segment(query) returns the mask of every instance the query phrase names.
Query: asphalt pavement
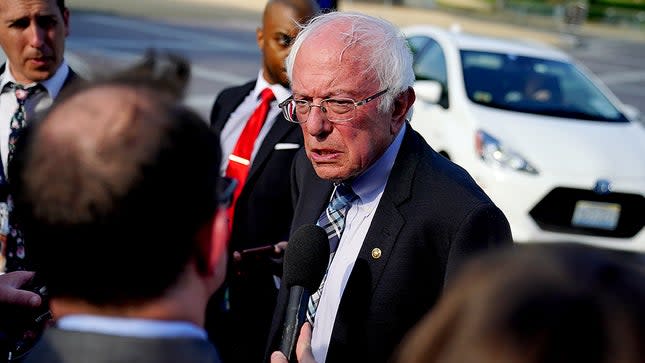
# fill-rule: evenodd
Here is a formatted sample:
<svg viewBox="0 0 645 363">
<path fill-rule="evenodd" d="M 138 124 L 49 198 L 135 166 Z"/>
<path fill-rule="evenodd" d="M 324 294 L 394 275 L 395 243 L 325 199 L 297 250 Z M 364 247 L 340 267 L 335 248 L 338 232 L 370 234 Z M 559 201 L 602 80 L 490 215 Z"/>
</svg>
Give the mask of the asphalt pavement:
<svg viewBox="0 0 645 363">
<path fill-rule="evenodd" d="M 151 47 L 173 50 L 188 55 L 194 66 L 190 100 L 205 116 L 215 94 L 224 87 L 241 83 L 256 76 L 259 63 L 254 32 L 261 20 L 261 12 L 267 0 L 66 0 L 72 10 L 71 35 L 68 39 L 68 58 L 75 57 L 89 68 L 108 70 L 110 65 L 124 63 L 113 58 L 130 59 L 139 50 Z M 502 16 L 483 11 L 457 12 L 438 9 L 425 9 L 364 3 L 348 0 L 340 0 L 340 10 L 363 12 L 384 18 L 399 26 L 418 24 L 430 24 L 446 27 L 457 27 L 465 32 L 502 37 L 544 42 L 565 49 L 606 83 L 623 102 L 635 106 L 645 115 L 645 66 L 641 63 L 645 56 L 645 33 L 631 28 L 589 23 L 577 28 L 575 37 L 563 30 L 560 24 L 545 18 L 536 19 L 519 16 Z M 450 0 L 451 4 L 459 3 L 481 4 L 483 0 Z"/>
<path fill-rule="evenodd" d="M 451 0 L 452 4 L 461 3 L 470 5 L 472 12 L 458 12 L 439 9 L 429 9 L 389 5 L 368 3 L 345 0 L 340 0 L 339 9 L 345 11 L 359 11 L 384 18 L 399 26 L 418 24 L 431 24 L 444 27 L 458 26 L 464 31 L 494 36 L 541 41 L 558 46 L 576 46 L 576 38 L 555 20 L 530 18 L 526 15 L 501 17 L 490 12 L 473 10 L 476 6 L 465 3 L 482 3 L 474 0 Z M 189 18 L 196 23 L 220 20 L 232 20 L 257 23 L 259 15 L 266 4 L 266 0 L 120 0 L 68 0 L 69 6 L 73 8 L 107 11 L 129 15 L 162 17 Z M 586 23 L 575 29 L 576 36 L 624 40 L 645 43 L 645 32 L 630 27 L 590 23 Z"/>
</svg>

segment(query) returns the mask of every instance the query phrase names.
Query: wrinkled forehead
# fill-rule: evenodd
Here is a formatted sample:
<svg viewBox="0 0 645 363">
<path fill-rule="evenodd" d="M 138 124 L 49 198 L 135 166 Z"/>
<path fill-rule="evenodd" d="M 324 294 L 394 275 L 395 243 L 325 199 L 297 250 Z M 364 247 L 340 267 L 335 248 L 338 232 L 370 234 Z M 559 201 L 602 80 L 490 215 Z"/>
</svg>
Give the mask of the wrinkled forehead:
<svg viewBox="0 0 645 363">
<path fill-rule="evenodd" d="M 336 54 L 338 61 L 343 63 L 348 62 L 367 63 L 371 53 L 369 49 L 373 36 L 364 30 L 359 28 L 362 25 L 347 19 L 340 19 L 322 25 L 318 28 L 305 39 L 301 48 L 306 48 L 310 51 L 316 51 L 316 49 L 321 49 L 329 54 L 332 53 Z"/>
<path fill-rule="evenodd" d="M 313 44 L 323 45 L 329 43 L 345 44 L 346 45 L 351 44 L 354 37 L 353 27 L 352 23 L 345 19 L 337 19 L 324 24 L 322 24 L 315 29 L 312 30 L 308 37 L 307 37 L 302 45 Z"/>
<path fill-rule="evenodd" d="M 349 25 L 345 24 L 341 27 L 335 27 L 334 24 L 328 24 L 318 30 L 316 33 L 305 39 L 296 56 L 295 62 L 301 66 L 294 69 L 309 73 L 316 72 L 305 65 L 312 65 L 328 67 L 336 73 L 342 72 L 342 69 L 353 69 L 355 71 L 367 68 L 371 56 L 368 49 L 355 40 L 356 38 Z M 362 74 L 354 74 L 357 76 L 362 76 Z"/>
</svg>

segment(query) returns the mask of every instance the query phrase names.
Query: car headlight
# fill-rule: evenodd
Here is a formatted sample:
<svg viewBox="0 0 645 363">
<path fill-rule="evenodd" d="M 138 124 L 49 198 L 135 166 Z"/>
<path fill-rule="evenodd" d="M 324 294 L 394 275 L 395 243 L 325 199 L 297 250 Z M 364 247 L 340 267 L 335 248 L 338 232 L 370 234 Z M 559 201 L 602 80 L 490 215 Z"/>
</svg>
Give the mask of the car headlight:
<svg viewBox="0 0 645 363">
<path fill-rule="evenodd" d="M 494 167 L 506 168 L 534 175 L 538 174 L 537 168 L 535 168 L 519 154 L 507 148 L 498 140 L 482 130 L 477 130 L 475 138 L 475 149 L 479 157 L 485 162 Z"/>
</svg>

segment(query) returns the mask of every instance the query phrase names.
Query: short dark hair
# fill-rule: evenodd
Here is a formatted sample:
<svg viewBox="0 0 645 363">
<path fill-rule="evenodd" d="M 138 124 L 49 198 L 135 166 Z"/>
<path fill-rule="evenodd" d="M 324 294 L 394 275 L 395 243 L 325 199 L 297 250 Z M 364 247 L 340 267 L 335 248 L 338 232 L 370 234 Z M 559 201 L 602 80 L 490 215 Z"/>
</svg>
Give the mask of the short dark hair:
<svg viewBox="0 0 645 363">
<path fill-rule="evenodd" d="M 123 76 L 88 84 L 68 95 L 50 110 L 49 116 L 61 109 L 69 102 L 92 90 L 114 87 L 133 90 L 145 100 L 145 104 L 124 105 L 126 116 L 132 119 L 130 129 L 105 131 L 105 135 L 120 131 L 118 138 L 100 135 L 89 159 L 77 151 L 82 149 L 72 144 L 55 153 L 45 145 L 48 131 L 54 130 L 59 119 L 36 121 L 26 128 L 10 167 L 11 184 L 17 216 L 23 227 L 28 254 L 32 255 L 35 268 L 42 276 L 52 296 L 82 299 L 94 305 L 122 305 L 136 303 L 159 297 L 176 282 L 190 260 L 200 252 L 196 239 L 198 232 L 215 214 L 218 204 L 219 165 L 221 158 L 219 138 L 198 115 L 164 92 L 159 81 L 145 83 L 140 77 Z M 94 113 L 104 117 L 111 111 L 92 104 L 82 115 Z"/>
<path fill-rule="evenodd" d="M 61 11 L 61 15 L 62 15 L 66 7 L 65 6 L 65 0 L 57 0 L 57 5 L 60 11 Z"/>
</svg>

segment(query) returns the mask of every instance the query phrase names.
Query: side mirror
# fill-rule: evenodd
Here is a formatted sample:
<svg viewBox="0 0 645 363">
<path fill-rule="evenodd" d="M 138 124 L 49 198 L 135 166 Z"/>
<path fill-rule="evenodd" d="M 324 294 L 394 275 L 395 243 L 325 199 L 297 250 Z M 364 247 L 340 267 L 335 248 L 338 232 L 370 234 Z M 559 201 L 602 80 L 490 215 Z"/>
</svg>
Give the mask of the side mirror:
<svg viewBox="0 0 645 363">
<path fill-rule="evenodd" d="M 442 86 L 439 82 L 430 80 L 421 80 L 415 82 L 414 87 L 415 93 L 418 98 L 428 103 L 433 104 L 438 104 L 440 100 L 442 92 Z"/>
</svg>

